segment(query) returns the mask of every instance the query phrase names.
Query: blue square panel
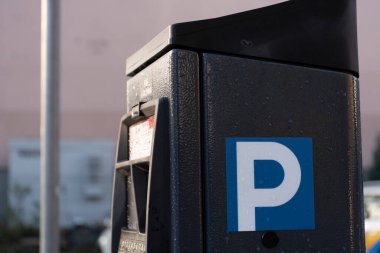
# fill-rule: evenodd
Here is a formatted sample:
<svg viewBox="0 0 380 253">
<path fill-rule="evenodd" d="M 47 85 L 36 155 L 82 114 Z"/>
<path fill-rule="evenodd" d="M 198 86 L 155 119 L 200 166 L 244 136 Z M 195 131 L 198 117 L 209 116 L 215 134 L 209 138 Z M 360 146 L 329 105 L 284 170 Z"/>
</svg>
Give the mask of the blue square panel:
<svg viewBox="0 0 380 253">
<path fill-rule="evenodd" d="M 226 138 L 226 165 L 227 187 L 227 228 L 228 232 L 247 231 L 290 230 L 308 230 L 315 229 L 314 195 L 313 174 L 312 139 L 308 138 Z"/>
</svg>

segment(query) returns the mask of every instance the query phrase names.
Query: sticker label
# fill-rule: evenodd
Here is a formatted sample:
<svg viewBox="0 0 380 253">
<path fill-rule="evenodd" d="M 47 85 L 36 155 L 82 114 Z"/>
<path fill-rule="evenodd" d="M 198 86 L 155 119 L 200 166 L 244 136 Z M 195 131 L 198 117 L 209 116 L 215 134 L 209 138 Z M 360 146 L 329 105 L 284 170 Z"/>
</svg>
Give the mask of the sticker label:
<svg viewBox="0 0 380 253">
<path fill-rule="evenodd" d="M 118 253 L 146 253 L 146 235 L 128 231 L 127 231 L 123 229 L 121 231 L 120 241 L 119 246 Z"/>
<path fill-rule="evenodd" d="M 129 160 L 137 159 L 145 157 L 150 156 L 151 152 L 153 138 L 153 134 L 154 124 L 155 119 L 153 116 L 145 120 L 139 122 L 129 127 Z"/>
<path fill-rule="evenodd" d="M 312 149 L 312 138 L 226 138 L 227 213 L 227 228 L 228 232 L 247 231 L 288 230 L 298 230 L 315 229 L 313 170 Z"/>
</svg>

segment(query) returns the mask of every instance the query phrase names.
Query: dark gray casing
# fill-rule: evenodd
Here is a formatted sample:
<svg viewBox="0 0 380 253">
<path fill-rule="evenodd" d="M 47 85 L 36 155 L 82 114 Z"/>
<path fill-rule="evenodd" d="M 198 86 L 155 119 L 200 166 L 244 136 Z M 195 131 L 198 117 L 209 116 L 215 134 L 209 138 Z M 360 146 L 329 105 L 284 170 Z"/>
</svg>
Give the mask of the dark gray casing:
<svg viewBox="0 0 380 253">
<path fill-rule="evenodd" d="M 202 231 L 201 222 L 202 216 L 201 168 L 200 118 L 199 71 L 199 61 L 197 53 L 183 50 L 172 50 L 132 78 L 127 81 L 127 113 L 140 102 L 147 102 L 159 98 L 168 98 L 169 110 L 169 141 L 170 167 L 166 168 L 170 173 L 170 196 L 166 196 L 170 199 L 170 209 L 166 210 L 170 214 L 171 220 L 169 225 L 171 229 L 167 236 L 170 243 L 171 252 L 202 252 Z M 115 173 L 114 193 L 112 219 L 112 252 L 116 253 L 118 248 L 120 231 L 121 227 L 127 227 L 126 206 L 127 195 L 123 174 Z M 148 248 L 148 252 L 165 252 L 160 248 L 152 249 Z"/>
<path fill-rule="evenodd" d="M 127 112 L 140 103 L 164 97 L 169 99 L 170 169 L 170 205 L 171 229 L 169 234 L 170 252 L 312 252 L 331 253 L 344 252 L 359 253 L 364 252 L 364 239 L 362 199 L 360 133 L 358 79 L 346 73 L 252 59 L 174 49 L 170 51 L 128 80 L 127 85 Z M 313 141 L 315 211 L 316 230 L 276 231 L 280 241 L 275 249 L 266 249 L 261 242 L 262 232 L 227 233 L 226 164 L 225 137 L 311 137 Z M 113 253 L 117 252 L 121 227 L 125 227 L 125 200 L 127 195 L 124 181 L 116 173 L 115 179 L 113 209 Z M 158 249 L 148 248 L 148 252 L 162 252 Z"/>
<path fill-rule="evenodd" d="M 204 172 L 205 208 L 205 238 L 207 252 L 259 252 L 292 252 L 327 252 L 331 253 L 344 252 L 358 253 L 364 251 L 363 243 L 361 165 L 358 96 L 358 79 L 348 74 L 318 69 L 210 54 L 203 54 L 203 112 L 205 138 L 202 142 L 205 157 L 203 168 Z M 280 241 L 274 250 L 265 249 L 260 243 L 263 232 L 226 233 L 226 214 L 225 137 L 312 137 L 313 143 L 315 216 L 316 229 L 305 231 L 276 231 Z"/>
</svg>

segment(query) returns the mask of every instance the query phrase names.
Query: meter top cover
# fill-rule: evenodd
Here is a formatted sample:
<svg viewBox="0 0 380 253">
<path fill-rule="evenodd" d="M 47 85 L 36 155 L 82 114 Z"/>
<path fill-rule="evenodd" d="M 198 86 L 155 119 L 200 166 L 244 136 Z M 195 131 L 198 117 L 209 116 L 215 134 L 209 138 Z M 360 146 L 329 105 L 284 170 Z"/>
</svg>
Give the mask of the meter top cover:
<svg viewBox="0 0 380 253">
<path fill-rule="evenodd" d="M 141 49 L 127 59 L 126 75 L 132 76 L 147 65 L 173 48 L 191 49 L 195 51 L 221 53 L 239 56 L 243 56 L 280 62 L 284 62 L 330 69 L 346 72 L 358 77 L 358 61 L 356 15 L 356 0 L 350 0 L 293 0 L 282 3 L 258 9 L 218 18 L 176 24 L 169 26 Z"/>
</svg>

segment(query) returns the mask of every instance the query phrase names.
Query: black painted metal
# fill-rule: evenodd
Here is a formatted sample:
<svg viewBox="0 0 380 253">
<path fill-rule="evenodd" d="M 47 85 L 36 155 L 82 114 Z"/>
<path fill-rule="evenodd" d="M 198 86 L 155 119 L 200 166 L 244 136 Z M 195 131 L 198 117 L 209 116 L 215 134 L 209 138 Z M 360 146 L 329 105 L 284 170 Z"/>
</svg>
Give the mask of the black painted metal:
<svg viewBox="0 0 380 253">
<path fill-rule="evenodd" d="M 160 212 L 166 212 L 170 218 L 170 232 L 156 229 L 154 233 L 161 234 L 169 239 L 170 252 L 202 252 L 202 228 L 201 219 L 202 213 L 201 204 L 202 200 L 201 193 L 201 146 L 200 142 L 199 67 L 198 55 L 193 52 L 181 50 L 172 50 L 132 78 L 127 81 L 127 111 L 129 112 L 136 106 L 155 99 L 162 98 L 168 99 L 168 150 L 160 146 L 162 140 L 155 141 L 155 148 L 168 153 L 170 165 L 159 169 L 169 174 L 167 179 L 169 182 L 165 184 L 170 188 L 169 196 L 151 196 L 151 198 L 160 198 L 169 197 L 169 208 L 160 207 Z M 117 172 L 114 186 L 112 252 L 116 253 L 119 245 L 120 230 L 125 224 L 127 218 L 125 211 L 121 211 L 126 205 L 124 200 L 129 193 Z M 128 152 L 128 148 L 120 143 L 121 139 L 127 140 L 126 135 L 121 133 L 118 146 L 122 152 Z M 156 246 L 147 252 L 169 252 Z M 152 166 L 160 162 L 153 160 Z M 150 239 L 148 230 L 147 241 Z M 118 157 L 123 157 L 120 152 Z M 162 179 L 160 175 L 156 177 Z M 129 158 L 124 156 L 125 160 Z"/>
<path fill-rule="evenodd" d="M 118 252 L 120 242 L 135 242 L 134 247 L 146 246 L 132 252 L 235 252 L 341 252 L 364 253 L 364 236 L 362 202 L 359 100 L 355 1 L 295 0 L 283 4 L 213 20 L 192 22 L 171 26 L 127 61 L 127 74 L 132 76 L 127 83 L 127 114 L 121 121 L 114 186 L 112 227 L 112 253 Z M 315 218 L 316 226 L 314 230 L 227 233 L 226 166 L 225 141 L 226 137 L 312 137 L 313 143 Z M 147 116 L 147 112 L 140 114 L 140 110 L 158 102 L 163 100 L 161 116 L 156 127 L 153 156 L 133 161 L 128 160 L 128 125 Z M 132 167 L 136 164 L 143 166 L 143 171 Z"/>
<path fill-rule="evenodd" d="M 137 106 L 137 111 L 133 110 L 124 116 L 121 123 L 121 128 L 118 146 L 118 154 L 116 159 L 115 182 L 115 188 L 125 189 L 124 192 L 117 191 L 113 204 L 113 210 L 118 210 L 123 209 L 123 212 L 113 212 L 114 219 L 113 230 L 114 239 L 112 245 L 114 252 L 118 248 L 120 252 L 129 252 L 133 250 L 132 252 L 143 252 L 157 250 L 164 252 L 169 251 L 170 231 L 170 214 L 166 211 L 170 208 L 169 203 L 169 172 L 167 169 L 170 165 L 169 155 L 168 108 L 167 99 L 161 98 Z M 153 115 L 155 124 L 153 134 L 152 152 L 150 156 L 137 159 L 130 159 L 129 152 L 121 152 L 129 149 L 128 134 L 128 127 L 138 122 Z M 121 238 L 124 240 L 116 239 L 114 238 Z M 121 197 L 122 201 L 118 202 Z"/>
<path fill-rule="evenodd" d="M 127 60 L 127 74 L 132 76 L 137 72 L 166 52 L 173 48 L 185 48 L 200 52 L 215 52 L 266 59 L 302 65 L 309 65 L 321 68 L 329 68 L 351 73 L 357 76 L 359 72 L 358 65 L 356 15 L 356 0 L 292 0 L 280 4 L 214 19 L 175 24 L 168 27 Z"/>
<path fill-rule="evenodd" d="M 206 173 L 205 185 L 206 197 L 204 211 L 206 215 L 205 234 L 206 252 L 248 252 L 256 252 L 274 252 L 261 244 L 263 232 L 227 233 L 225 141 L 225 137 L 311 137 L 313 141 L 314 181 L 316 229 L 301 231 L 276 231 L 280 241 L 275 252 L 348 252 L 355 253 L 364 252 L 363 241 L 363 232 L 360 137 L 358 114 L 358 80 L 351 75 L 338 72 L 240 58 L 213 54 L 203 54 L 203 77 L 204 103 L 203 112 L 205 124 L 202 128 L 207 138 L 203 140 L 205 157 L 203 169 Z"/>
</svg>

